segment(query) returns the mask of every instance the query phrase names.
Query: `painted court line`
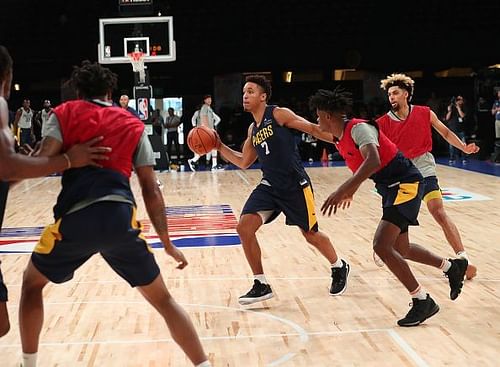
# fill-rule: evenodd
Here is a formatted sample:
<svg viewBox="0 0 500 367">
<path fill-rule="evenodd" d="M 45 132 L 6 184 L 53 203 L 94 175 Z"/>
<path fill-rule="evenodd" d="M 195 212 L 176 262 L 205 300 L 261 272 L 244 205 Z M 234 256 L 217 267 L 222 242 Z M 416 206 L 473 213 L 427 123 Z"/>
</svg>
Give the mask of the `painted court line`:
<svg viewBox="0 0 500 367">
<path fill-rule="evenodd" d="M 216 276 L 204 277 L 170 277 L 164 276 L 165 282 L 178 280 L 187 281 L 249 281 L 252 279 L 247 276 L 243 276 L 237 277 L 233 276 L 215 275 Z M 59 287 L 68 285 L 72 286 L 75 284 L 114 284 L 121 283 L 125 285 L 127 284 L 121 279 L 117 279 L 115 280 L 76 280 L 56 285 Z M 319 276 L 283 277 L 266 276 L 267 279 L 274 280 L 296 281 L 299 280 L 322 281 L 332 279 L 328 276 Z M 377 281 L 398 280 L 395 278 L 389 277 L 369 277 L 365 275 L 362 276 L 350 273 L 350 276 L 356 278 L 362 278 Z M 468 282 L 479 283 L 499 283 L 500 279 L 492 279 L 475 277 L 473 281 L 466 281 L 466 285 Z M 423 281 L 446 281 L 445 277 L 427 277 L 417 276 L 416 279 Z M 21 283 L 6 283 L 6 287 L 21 287 Z"/>
<path fill-rule="evenodd" d="M 392 330 L 388 330 L 389 335 L 393 338 L 393 339 L 400 347 L 413 361 L 418 367 L 429 367 L 429 366 L 414 350 L 397 332 L 391 329 Z"/>
<path fill-rule="evenodd" d="M 190 307 L 207 308 L 227 310 L 252 314 L 256 316 L 262 317 L 287 325 L 296 332 L 289 334 L 300 338 L 298 339 L 304 344 L 310 340 L 307 332 L 302 327 L 290 320 L 267 313 L 259 312 L 243 308 L 239 308 L 227 306 L 181 303 L 181 305 Z M 39 344 L 42 346 L 52 346 L 56 347 L 72 345 L 95 345 L 142 344 L 164 342 L 174 342 L 170 337 L 165 339 L 145 340 L 123 340 L 87 341 L 65 342 L 43 342 Z M 205 341 L 214 340 L 228 340 L 251 339 L 255 338 L 282 337 L 288 334 L 280 333 L 267 335 L 254 335 L 216 336 L 200 337 L 200 339 Z M 147 301 L 76 301 L 74 302 L 46 302 L 43 304 L 47 306 L 54 305 L 85 304 L 136 304 L 147 305 Z M 286 362 L 295 357 L 296 352 L 289 352 L 265 365 L 270 367 L 278 366 Z M 10 344 L 0 345 L 0 349 L 7 348 L 20 348 L 20 344 Z"/>
</svg>

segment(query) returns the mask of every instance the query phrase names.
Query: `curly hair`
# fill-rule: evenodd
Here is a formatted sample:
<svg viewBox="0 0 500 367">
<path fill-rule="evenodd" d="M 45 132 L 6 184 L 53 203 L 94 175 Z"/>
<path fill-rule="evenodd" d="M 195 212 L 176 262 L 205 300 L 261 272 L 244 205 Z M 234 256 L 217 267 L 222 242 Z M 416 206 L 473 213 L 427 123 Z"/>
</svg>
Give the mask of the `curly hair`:
<svg viewBox="0 0 500 367">
<path fill-rule="evenodd" d="M 0 82 L 2 82 L 6 79 L 8 75 L 12 70 L 13 65 L 13 61 L 6 47 L 0 45 Z"/>
<path fill-rule="evenodd" d="M 263 75 L 259 75 L 255 74 L 254 75 L 250 75 L 245 78 L 246 82 L 251 82 L 256 84 L 259 85 L 267 96 L 266 98 L 266 102 L 270 100 L 272 93 L 272 89 L 271 84 Z"/>
<path fill-rule="evenodd" d="M 318 110 L 333 113 L 349 113 L 353 103 L 352 97 L 351 93 L 338 86 L 332 92 L 331 90 L 319 89 L 314 95 L 310 97 L 309 102 L 309 106 L 312 111 Z"/>
<path fill-rule="evenodd" d="M 117 84 L 117 75 L 107 68 L 97 63 L 91 63 L 88 59 L 81 62 L 81 67 L 75 66 L 70 79 L 72 86 L 78 91 L 81 98 L 90 98 L 103 96 L 116 88 Z"/>
<path fill-rule="evenodd" d="M 386 91 L 391 87 L 396 86 L 407 91 L 409 94 L 409 99 L 412 97 L 414 88 L 414 80 L 408 76 L 404 74 L 400 73 L 394 73 L 390 75 L 385 79 L 381 80 L 380 88 Z"/>
</svg>

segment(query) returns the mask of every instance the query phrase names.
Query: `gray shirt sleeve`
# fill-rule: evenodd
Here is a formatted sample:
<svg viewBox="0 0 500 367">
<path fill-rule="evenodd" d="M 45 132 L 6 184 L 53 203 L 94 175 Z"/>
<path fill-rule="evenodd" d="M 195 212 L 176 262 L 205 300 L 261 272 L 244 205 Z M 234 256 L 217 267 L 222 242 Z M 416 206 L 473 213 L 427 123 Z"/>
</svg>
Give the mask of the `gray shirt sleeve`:
<svg viewBox="0 0 500 367">
<path fill-rule="evenodd" d="M 377 128 L 367 123 L 358 123 L 353 127 L 351 131 L 351 135 L 354 141 L 358 146 L 360 148 L 365 145 L 370 144 L 374 144 L 379 147 L 378 134 Z"/>
<path fill-rule="evenodd" d="M 154 156 L 154 152 L 148 137 L 145 130 L 144 130 L 140 139 L 138 143 L 134 154 L 133 161 L 134 167 L 151 166 L 156 166 L 156 161 Z"/>
<path fill-rule="evenodd" d="M 62 135 L 59 122 L 56 115 L 53 112 L 48 119 L 47 122 L 42 125 L 42 137 L 51 137 L 61 142 L 63 141 Z"/>
</svg>

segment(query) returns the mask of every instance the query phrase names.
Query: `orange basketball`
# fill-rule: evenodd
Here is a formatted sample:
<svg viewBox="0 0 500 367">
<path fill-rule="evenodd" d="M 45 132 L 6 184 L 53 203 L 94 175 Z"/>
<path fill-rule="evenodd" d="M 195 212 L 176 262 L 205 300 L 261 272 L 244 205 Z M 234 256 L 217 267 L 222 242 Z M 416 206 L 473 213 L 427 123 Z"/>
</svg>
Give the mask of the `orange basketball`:
<svg viewBox="0 0 500 367">
<path fill-rule="evenodd" d="M 217 144 L 217 136 L 215 131 L 205 126 L 200 126 L 192 129 L 189 133 L 187 137 L 187 143 L 190 149 L 195 153 L 202 155 L 206 154 L 211 151 L 215 149 Z"/>
</svg>

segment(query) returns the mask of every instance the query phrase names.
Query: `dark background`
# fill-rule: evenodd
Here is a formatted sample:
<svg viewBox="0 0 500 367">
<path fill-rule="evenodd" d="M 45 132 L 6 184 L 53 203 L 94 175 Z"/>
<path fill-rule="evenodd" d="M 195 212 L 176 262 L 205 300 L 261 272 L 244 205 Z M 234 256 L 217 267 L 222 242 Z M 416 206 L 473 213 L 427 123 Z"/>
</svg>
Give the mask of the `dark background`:
<svg viewBox="0 0 500 367">
<path fill-rule="evenodd" d="M 177 62 L 150 65 L 152 83 L 170 91 L 172 95 L 197 94 L 212 89 L 213 76 L 231 72 L 264 71 L 280 72 L 290 69 L 323 69 L 329 74 L 333 68 L 356 68 L 373 71 L 388 72 L 399 70 L 423 70 L 429 73 L 450 67 L 468 66 L 477 69 L 500 62 L 499 32 L 500 0 L 434 1 L 389 1 L 275 0 L 229 1 L 154 0 L 154 12 L 174 16 L 174 35 L 177 45 Z M 6 45 L 15 59 L 15 82 L 20 83 L 26 93 L 59 93 L 61 79 L 69 76 L 72 66 L 87 58 L 97 60 L 98 18 L 118 16 L 118 0 L 89 0 L 83 1 L 61 0 L 34 1 L 22 0 L 2 0 L 0 28 L 0 44 Z M 131 65 L 110 65 L 121 77 L 121 88 L 127 88 L 132 82 Z"/>
</svg>

